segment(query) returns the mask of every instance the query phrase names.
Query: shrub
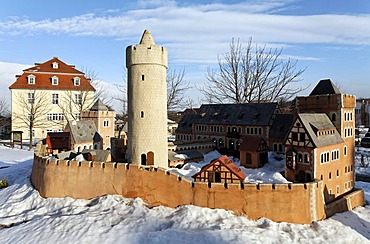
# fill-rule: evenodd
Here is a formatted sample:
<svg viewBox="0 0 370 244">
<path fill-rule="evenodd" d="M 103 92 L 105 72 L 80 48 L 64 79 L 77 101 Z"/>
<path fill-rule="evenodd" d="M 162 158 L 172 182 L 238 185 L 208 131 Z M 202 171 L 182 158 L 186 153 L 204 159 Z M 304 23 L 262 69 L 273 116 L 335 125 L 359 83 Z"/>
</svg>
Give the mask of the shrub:
<svg viewBox="0 0 370 244">
<path fill-rule="evenodd" d="M 8 185 L 6 178 L 4 178 L 4 179 L 0 181 L 0 189 L 3 188 L 7 187 Z"/>
</svg>

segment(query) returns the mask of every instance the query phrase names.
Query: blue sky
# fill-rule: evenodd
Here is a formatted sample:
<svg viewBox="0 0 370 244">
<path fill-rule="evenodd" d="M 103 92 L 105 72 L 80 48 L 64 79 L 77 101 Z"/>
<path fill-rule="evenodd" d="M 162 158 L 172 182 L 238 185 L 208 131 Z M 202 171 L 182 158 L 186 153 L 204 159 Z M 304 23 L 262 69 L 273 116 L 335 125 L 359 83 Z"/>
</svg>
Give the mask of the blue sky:
<svg viewBox="0 0 370 244">
<path fill-rule="evenodd" d="M 251 35 L 254 42 L 274 48 L 283 48 L 283 57 L 298 60 L 298 68 L 308 68 L 303 75 L 301 85 L 312 85 L 304 94 L 309 93 L 312 88 L 320 79 L 329 78 L 338 83 L 343 91 L 361 97 L 370 97 L 370 0 L 316 0 L 302 1 L 298 0 L 210 1 L 172 1 L 166 0 L 132 1 L 69 1 L 14 0 L 16 1 L 0 1 L 0 96 L 10 98 L 10 93 L 7 87 L 15 81 L 14 75 L 22 73 L 22 69 L 29 67 L 36 62 L 44 62 L 55 56 L 69 64 L 74 64 L 77 68 L 86 67 L 97 72 L 100 79 L 107 84 L 123 83 L 125 64 L 125 47 L 138 42 L 144 29 L 149 29 L 157 44 L 167 47 L 169 54 L 169 65 L 172 70 L 185 68 L 187 81 L 199 87 L 206 81 L 207 68 L 215 67 L 218 56 L 228 51 L 228 46 L 233 36 L 246 43 Z M 197 102 L 202 98 L 194 87 L 188 94 Z"/>
</svg>

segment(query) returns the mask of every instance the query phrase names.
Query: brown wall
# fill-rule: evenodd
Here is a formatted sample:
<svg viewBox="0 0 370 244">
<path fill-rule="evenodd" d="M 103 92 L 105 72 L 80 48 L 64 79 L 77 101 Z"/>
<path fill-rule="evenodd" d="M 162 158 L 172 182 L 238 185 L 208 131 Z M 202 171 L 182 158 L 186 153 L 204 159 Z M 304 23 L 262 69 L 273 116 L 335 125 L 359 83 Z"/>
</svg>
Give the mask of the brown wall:
<svg viewBox="0 0 370 244">
<path fill-rule="evenodd" d="M 162 205 L 172 207 L 182 205 L 191 204 L 203 207 L 228 209 L 240 214 L 244 214 L 253 219 L 264 217 L 277 221 L 284 221 L 296 223 L 310 223 L 315 220 L 319 220 L 324 218 L 323 212 L 317 211 L 323 208 L 321 194 L 321 183 L 299 184 L 278 184 L 274 185 L 268 184 L 245 184 L 243 190 L 240 184 L 228 184 L 226 189 L 224 184 L 212 184 L 196 182 L 192 184 L 189 180 L 183 179 L 172 173 L 167 173 L 162 169 L 146 171 L 132 165 L 108 163 L 103 164 L 97 163 L 58 160 L 49 160 L 35 157 L 31 179 L 33 184 L 43 197 L 62 197 L 69 196 L 75 198 L 91 198 L 109 194 L 118 194 L 132 198 L 139 197 L 147 201 L 153 206 Z M 321 198 L 313 204 L 316 210 L 312 208 L 310 202 Z"/>
<path fill-rule="evenodd" d="M 133 165 L 109 163 L 68 161 L 43 159 L 35 156 L 31 177 L 31 181 L 42 197 L 71 197 L 88 199 L 108 194 L 118 194 L 131 198 L 140 197 L 154 206 L 162 205 L 172 207 L 191 204 L 203 207 L 228 209 L 238 214 L 244 214 L 253 219 L 266 217 L 274 221 L 280 221 L 296 223 L 310 223 L 314 221 L 324 219 L 325 215 L 322 194 L 323 187 L 321 182 L 316 182 L 304 184 L 262 184 L 258 185 L 252 184 L 231 184 L 226 185 L 218 183 L 212 183 L 192 182 L 186 179 L 181 179 L 177 175 L 158 169 L 150 168 L 146 170 Z"/>
</svg>

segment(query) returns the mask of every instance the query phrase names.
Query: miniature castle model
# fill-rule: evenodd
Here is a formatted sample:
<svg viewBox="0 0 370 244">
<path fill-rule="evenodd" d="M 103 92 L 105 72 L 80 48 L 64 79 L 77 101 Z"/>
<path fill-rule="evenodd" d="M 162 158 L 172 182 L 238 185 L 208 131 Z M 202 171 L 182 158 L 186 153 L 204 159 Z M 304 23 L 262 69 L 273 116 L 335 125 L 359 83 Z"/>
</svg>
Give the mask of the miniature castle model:
<svg viewBox="0 0 370 244">
<path fill-rule="evenodd" d="M 45 148 L 39 146 L 35 151 L 31 180 L 33 185 L 43 197 L 58 197 L 91 198 L 111 194 L 118 194 L 132 198 L 140 197 L 153 206 L 162 205 L 172 207 L 189 204 L 203 207 L 228 209 L 238 214 L 244 214 L 253 220 L 264 217 L 277 221 L 309 224 L 329 217 L 336 213 L 346 211 L 364 205 L 364 192 L 354 186 L 354 118 L 355 96 L 342 94 L 330 80 L 321 80 L 308 97 L 297 97 L 295 104 L 295 114 L 282 115 L 276 103 L 248 104 L 204 105 L 199 110 L 189 113 L 180 121 L 177 138 L 184 141 L 202 144 L 239 153 L 241 164 L 247 167 L 259 167 L 268 162 L 268 151 L 274 150 L 285 154 L 285 176 L 291 182 L 276 184 L 266 183 L 256 184 L 245 181 L 246 175 L 226 155 L 216 159 L 204 167 L 190 179 L 168 170 L 168 148 L 166 137 L 166 85 L 167 51 L 162 47 L 155 45 L 149 32 L 145 31 L 139 44 L 126 48 L 128 75 L 129 127 L 128 140 L 128 163 L 93 160 L 94 153 L 89 151 L 89 161 L 49 157 L 45 157 Z M 190 150 L 194 148 L 190 144 L 176 145 L 179 149 Z M 100 110 L 104 107 L 99 103 L 95 106 Z M 91 128 L 96 125 L 91 122 Z"/>
<path fill-rule="evenodd" d="M 166 84 L 167 60 L 167 50 L 163 47 L 157 46 L 148 30 L 145 30 L 139 44 L 127 47 L 126 52 L 126 66 L 128 70 L 128 145 L 127 162 L 138 165 L 153 165 L 168 168 L 167 132 L 167 88 Z"/>
</svg>

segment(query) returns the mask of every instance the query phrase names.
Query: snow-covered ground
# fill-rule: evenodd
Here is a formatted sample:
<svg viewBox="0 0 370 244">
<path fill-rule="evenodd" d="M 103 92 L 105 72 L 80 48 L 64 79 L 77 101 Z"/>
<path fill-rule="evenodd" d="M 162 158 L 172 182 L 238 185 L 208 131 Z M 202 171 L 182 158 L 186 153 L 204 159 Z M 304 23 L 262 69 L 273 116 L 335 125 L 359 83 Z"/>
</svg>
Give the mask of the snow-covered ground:
<svg viewBox="0 0 370 244">
<path fill-rule="evenodd" d="M 277 223 L 265 218 L 255 221 L 249 220 L 244 216 L 236 216 L 232 212 L 220 209 L 211 209 L 192 206 L 181 206 L 177 208 L 158 207 L 152 208 L 148 206 L 140 199 L 131 199 L 115 195 L 110 195 L 89 200 L 77 200 L 70 198 L 53 198 L 45 199 L 40 197 L 37 191 L 32 188 L 29 177 L 31 172 L 33 153 L 25 150 L 11 149 L 0 146 L 0 179 L 6 177 L 10 185 L 6 188 L 0 189 L 0 243 L 171 243 L 370 243 L 370 209 L 368 205 L 348 212 L 337 214 L 326 220 L 304 225 L 285 223 Z M 275 179 L 274 173 L 269 176 L 258 176 L 262 171 L 246 171 L 250 181 Z M 370 203 L 370 183 L 356 182 L 357 186 L 363 188 L 366 194 L 366 200 Z M 206 162 L 215 155 L 209 155 L 205 158 Z M 193 168 L 190 163 L 189 169 Z M 183 173 L 190 174 L 184 170 Z"/>
</svg>

